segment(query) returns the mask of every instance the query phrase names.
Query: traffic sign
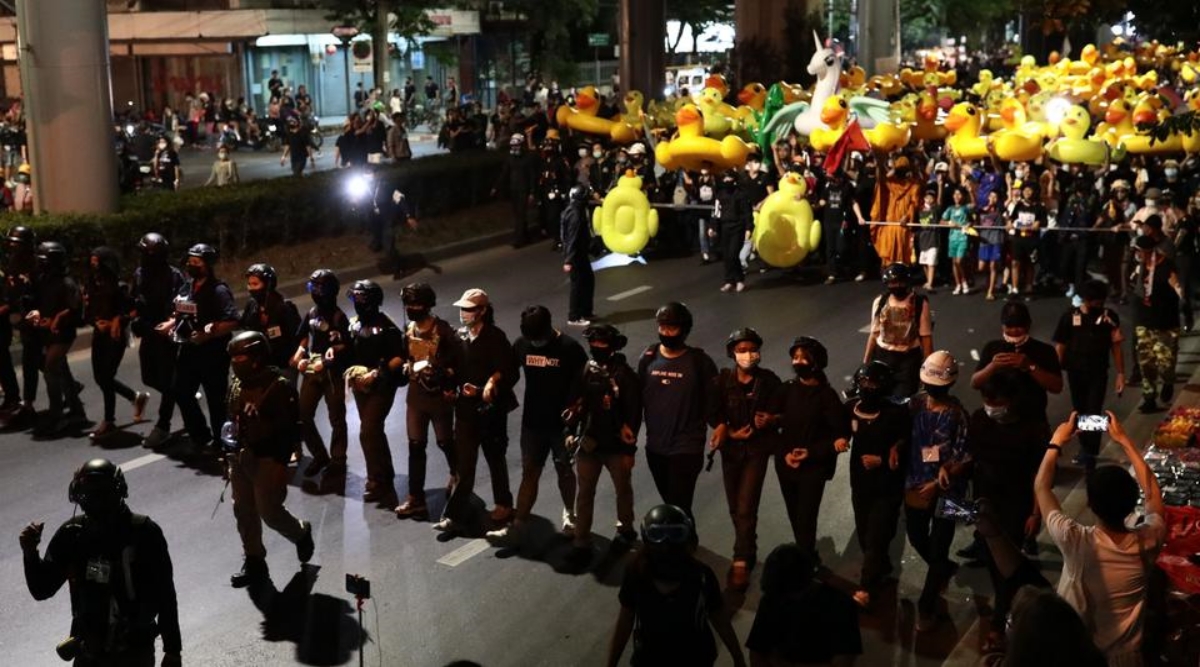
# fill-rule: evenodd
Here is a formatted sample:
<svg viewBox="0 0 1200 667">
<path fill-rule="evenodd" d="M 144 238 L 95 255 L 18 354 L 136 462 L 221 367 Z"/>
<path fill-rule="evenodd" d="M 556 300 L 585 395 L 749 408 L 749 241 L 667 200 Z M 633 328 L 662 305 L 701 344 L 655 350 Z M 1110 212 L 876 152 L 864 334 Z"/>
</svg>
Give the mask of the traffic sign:
<svg viewBox="0 0 1200 667">
<path fill-rule="evenodd" d="M 610 45 L 610 36 L 606 33 L 590 33 L 588 36 L 588 46 L 593 47 L 602 47 Z"/>
</svg>

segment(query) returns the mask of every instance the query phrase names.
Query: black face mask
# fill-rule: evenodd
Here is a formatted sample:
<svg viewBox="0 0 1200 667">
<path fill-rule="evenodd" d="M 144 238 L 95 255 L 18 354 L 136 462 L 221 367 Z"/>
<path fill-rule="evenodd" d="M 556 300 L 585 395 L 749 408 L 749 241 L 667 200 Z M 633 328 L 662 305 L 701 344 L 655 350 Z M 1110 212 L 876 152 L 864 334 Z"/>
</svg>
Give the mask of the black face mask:
<svg viewBox="0 0 1200 667">
<path fill-rule="evenodd" d="M 936 398 L 944 398 L 948 396 L 950 391 L 950 385 L 941 386 L 924 383 L 924 389 L 929 396 Z"/>
<path fill-rule="evenodd" d="M 187 265 L 185 268 L 186 273 L 193 279 L 199 279 L 207 277 L 207 269 L 204 267 L 191 265 Z"/>
<path fill-rule="evenodd" d="M 793 363 L 792 366 L 796 376 L 801 379 L 810 379 L 816 376 L 817 370 L 815 367 L 809 364 Z"/>
<path fill-rule="evenodd" d="M 899 299 L 905 299 L 911 292 L 911 288 L 906 286 L 899 286 L 897 287 L 889 287 L 887 292 L 891 295 Z"/>
<path fill-rule="evenodd" d="M 680 550 L 672 549 L 652 552 L 647 557 L 648 571 L 654 579 L 667 582 L 680 582 L 687 572 L 688 556 Z"/>
<path fill-rule="evenodd" d="M 414 322 L 424 322 L 430 315 L 430 311 L 426 309 L 406 309 L 405 312 L 408 320 Z"/>
<path fill-rule="evenodd" d="M 685 338 L 682 334 L 670 335 L 659 334 L 659 340 L 662 346 L 669 350 L 679 350 L 685 348 Z"/>
<path fill-rule="evenodd" d="M 354 308 L 356 315 L 361 319 L 367 319 L 372 318 L 379 313 L 379 308 L 376 306 L 368 304 L 363 304 L 355 303 Z"/>
<path fill-rule="evenodd" d="M 233 375 L 240 380 L 245 380 L 253 376 L 258 369 L 257 364 L 252 360 L 247 360 L 243 361 L 231 361 L 230 366 Z"/>
<path fill-rule="evenodd" d="M 883 395 L 878 389 L 859 389 L 859 407 L 863 410 L 869 412 L 876 412 L 882 407 L 883 401 Z"/>
<path fill-rule="evenodd" d="M 603 364 L 611 360 L 614 354 L 613 350 L 609 348 L 590 347 L 592 359 L 598 363 Z"/>
<path fill-rule="evenodd" d="M 312 299 L 315 305 L 322 309 L 329 309 L 336 305 L 336 296 L 330 295 L 326 295 L 312 294 Z"/>
<path fill-rule="evenodd" d="M 250 297 L 261 306 L 265 305 L 269 294 L 269 291 L 265 288 L 261 289 L 251 290 L 249 292 Z"/>
</svg>

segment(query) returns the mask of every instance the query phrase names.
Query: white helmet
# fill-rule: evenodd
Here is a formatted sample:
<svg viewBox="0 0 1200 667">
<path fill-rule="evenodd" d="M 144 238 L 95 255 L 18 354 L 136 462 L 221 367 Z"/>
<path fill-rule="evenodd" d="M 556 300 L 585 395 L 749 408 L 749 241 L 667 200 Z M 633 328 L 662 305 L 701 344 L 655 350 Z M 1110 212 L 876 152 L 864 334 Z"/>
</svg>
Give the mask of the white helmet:
<svg viewBox="0 0 1200 667">
<path fill-rule="evenodd" d="M 958 375 L 958 363 L 948 351 L 940 350 L 932 353 L 925 359 L 920 368 L 919 377 L 922 383 L 934 386 L 950 386 L 956 382 Z"/>
<path fill-rule="evenodd" d="M 525 142 L 525 138 L 523 134 L 517 133 L 513 133 L 510 138 L 510 147 L 522 146 Z"/>
<path fill-rule="evenodd" d="M 628 153 L 630 155 L 644 155 L 646 152 L 646 148 L 644 144 L 640 142 L 636 142 L 629 148 Z"/>
</svg>

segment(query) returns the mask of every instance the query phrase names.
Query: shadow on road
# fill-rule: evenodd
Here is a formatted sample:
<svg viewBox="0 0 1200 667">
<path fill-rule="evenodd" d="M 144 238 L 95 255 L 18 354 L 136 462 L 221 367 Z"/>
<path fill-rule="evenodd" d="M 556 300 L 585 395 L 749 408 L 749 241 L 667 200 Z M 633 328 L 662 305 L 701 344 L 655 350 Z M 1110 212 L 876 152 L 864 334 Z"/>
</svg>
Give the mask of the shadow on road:
<svg viewBox="0 0 1200 667">
<path fill-rule="evenodd" d="M 249 597 L 263 615 L 262 628 L 263 639 L 269 642 L 291 641 L 296 645 L 295 659 L 299 664 L 325 666 L 346 664 L 369 636 L 360 628 L 351 604 L 346 600 L 312 592 L 320 570 L 319 566 L 303 565 L 281 592 L 270 580 L 248 589 Z"/>
</svg>

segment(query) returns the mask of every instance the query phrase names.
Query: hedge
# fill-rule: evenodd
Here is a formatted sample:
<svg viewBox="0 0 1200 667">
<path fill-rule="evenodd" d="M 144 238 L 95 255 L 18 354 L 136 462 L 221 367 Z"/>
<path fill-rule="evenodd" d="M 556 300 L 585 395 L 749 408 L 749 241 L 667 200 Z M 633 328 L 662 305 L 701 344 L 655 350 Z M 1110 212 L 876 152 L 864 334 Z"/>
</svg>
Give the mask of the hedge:
<svg viewBox="0 0 1200 667">
<path fill-rule="evenodd" d="M 144 192 L 122 198 L 122 210 L 114 214 L 49 214 L 34 216 L 9 212 L 0 216 L 4 230 L 20 224 L 34 228 L 40 240 L 56 240 L 66 245 L 75 262 L 84 262 L 90 249 L 106 244 L 117 250 L 129 267 L 136 258 L 136 242 L 144 234 L 154 230 L 169 238 L 174 255 L 196 242 L 215 244 L 224 258 L 243 257 L 264 248 L 304 239 L 332 237 L 357 228 L 360 222 L 352 215 L 344 193 L 349 172 L 340 170 L 319 172 L 302 178 L 286 177 L 251 182 L 222 188 L 202 188 L 171 192 Z M 381 166 L 375 175 L 397 186 L 415 203 L 421 217 L 437 216 L 475 206 L 488 199 L 504 154 L 486 152 L 429 156 L 397 165 Z"/>
</svg>

